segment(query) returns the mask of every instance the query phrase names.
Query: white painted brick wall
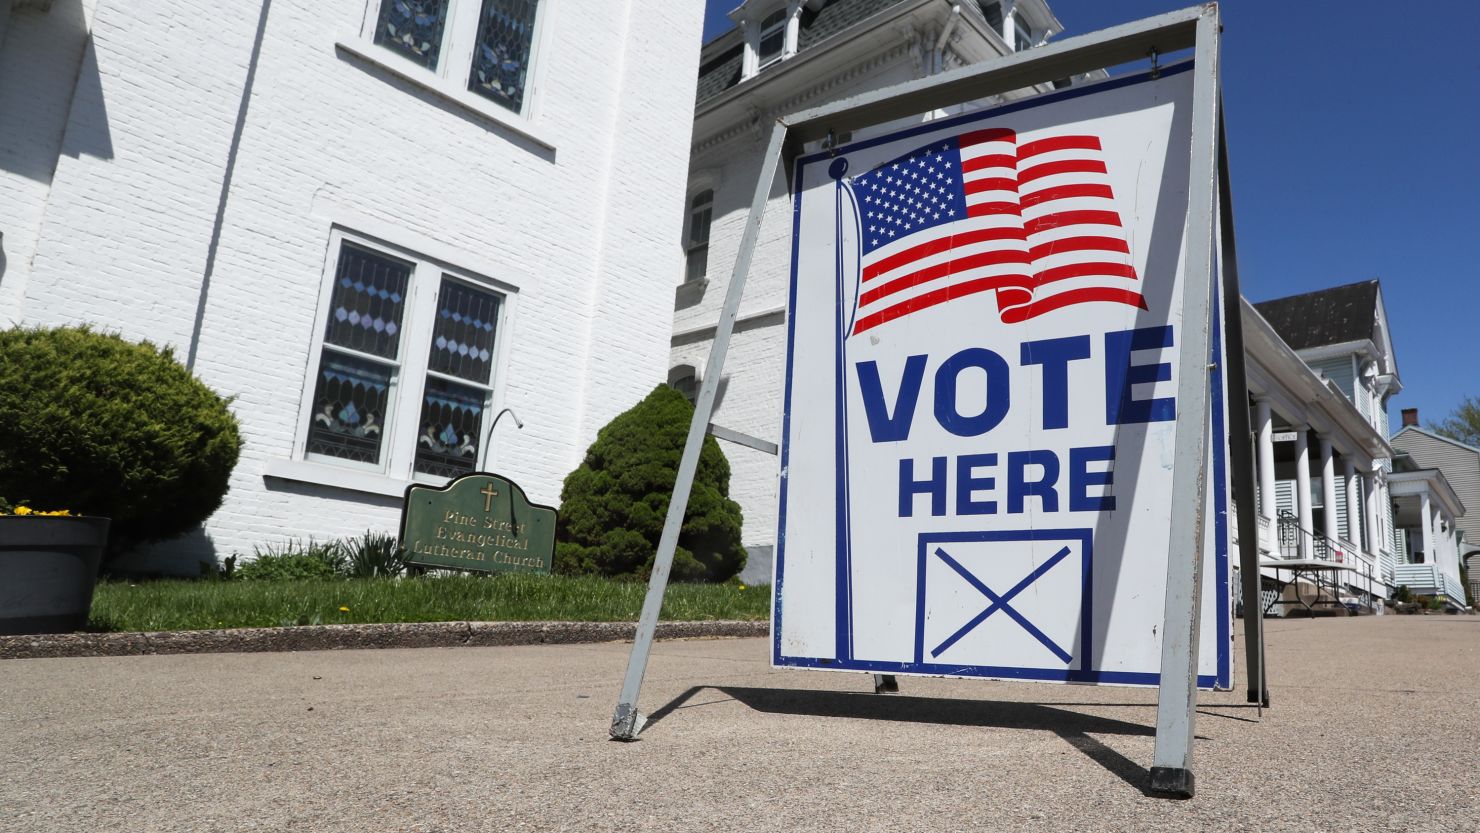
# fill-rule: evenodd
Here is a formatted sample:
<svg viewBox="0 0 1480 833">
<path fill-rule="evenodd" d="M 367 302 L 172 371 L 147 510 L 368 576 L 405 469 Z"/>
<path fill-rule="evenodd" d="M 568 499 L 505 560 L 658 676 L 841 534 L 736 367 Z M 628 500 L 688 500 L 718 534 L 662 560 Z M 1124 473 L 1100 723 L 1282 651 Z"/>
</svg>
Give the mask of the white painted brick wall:
<svg viewBox="0 0 1480 833">
<path fill-rule="evenodd" d="M 32 9 L 11 9 L 8 2 L 0 3 L 7 25 L 0 43 L 0 236 L 0 328 L 17 323 L 48 194 L 85 52 L 92 3 L 64 0 L 45 13 Z M 93 77 L 83 83 L 85 88 L 96 85 L 95 61 L 88 63 Z M 73 147 L 73 154 L 86 150 Z"/>
<path fill-rule="evenodd" d="M 548 0 L 537 127 L 557 145 L 553 152 L 335 48 L 335 39 L 357 30 L 366 7 L 361 0 L 273 0 L 204 313 L 197 371 L 208 384 L 234 399 L 246 441 L 226 503 L 197 535 L 157 549 L 191 565 L 211 546 L 219 557 L 290 537 L 328 537 L 395 528 L 399 500 L 263 476 L 264 466 L 292 456 L 304 378 L 316 365 L 309 348 L 325 314 L 318 307 L 331 224 L 348 212 L 392 225 L 411 240 L 461 253 L 476 263 L 455 263 L 521 287 L 510 320 L 503 404 L 513 407 L 526 425 L 500 424 L 488 467 L 517 478 L 536 502 L 557 503 L 561 482 L 603 424 L 665 378 L 673 277 L 683 266 L 672 218 L 681 213 L 703 7 L 698 4 L 600 3 Z M 93 24 L 112 158 L 62 156 L 51 188 L 22 314 L 27 321 L 50 324 L 89 321 L 187 349 L 222 178 L 260 6 L 177 3 L 169 26 L 135 4 L 104 0 Z"/>
</svg>

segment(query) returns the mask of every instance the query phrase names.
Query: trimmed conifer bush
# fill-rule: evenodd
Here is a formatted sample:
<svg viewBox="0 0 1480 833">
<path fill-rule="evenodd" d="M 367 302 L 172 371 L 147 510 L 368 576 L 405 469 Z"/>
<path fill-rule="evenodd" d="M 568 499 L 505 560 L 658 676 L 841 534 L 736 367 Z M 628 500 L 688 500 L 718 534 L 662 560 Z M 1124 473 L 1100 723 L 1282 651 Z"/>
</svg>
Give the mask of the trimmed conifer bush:
<svg viewBox="0 0 1480 833">
<path fill-rule="evenodd" d="M 555 566 L 557 572 L 644 579 L 651 571 L 693 410 L 687 399 L 671 386 L 659 385 L 649 396 L 605 426 L 587 452 L 583 464 L 568 476 L 563 486 Z M 739 505 L 728 498 L 729 464 L 714 438 L 706 436 L 670 576 L 677 581 L 723 581 L 736 575 L 745 565 L 746 556 L 740 542 L 742 515 Z"/>
<path fill-rule="evenodd" d="M 220 506 L 241 447 L 238 425 L 225 400 L 195 378 L 165 349 L 80 327 L 22 328 L 0 331 L 0 498 L 14 504 L 111 518 L 110 551 L 116 554 L 135 544 L 172 537 L 192 529 Z"/>
</svg>

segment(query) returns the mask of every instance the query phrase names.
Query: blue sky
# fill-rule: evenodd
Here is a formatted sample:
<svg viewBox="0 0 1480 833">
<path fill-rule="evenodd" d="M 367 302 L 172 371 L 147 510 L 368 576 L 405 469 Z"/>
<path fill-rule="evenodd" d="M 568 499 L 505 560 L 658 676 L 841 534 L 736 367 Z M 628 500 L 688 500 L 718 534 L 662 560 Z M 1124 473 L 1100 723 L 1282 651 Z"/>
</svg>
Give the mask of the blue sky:
<svg viewBox="0 0 1480 833">
<path fill-rule="evenodd" d="M 1418 407 L 1425 422 L 1443 418 L 1466 396 L 1480 393 L 1480 188 L 1480 3 L 1451 1 L 1414 7 L 1366 0 L 1272 3 L 1224 2 L 1223 79 L 1242 286 L 1245 295 L 1255 302 L 1372 278 L 1381 279 L 1404 390 L 1390 402 L 1394 428 L 1401 408 Z M 1049 0 L 1066 29 L 1059 39 L 1190 5 L 1189 0 Z M 707 0 L 705 40 L 730 27 L 725 15 L 739 0 Z"/>
</svg>

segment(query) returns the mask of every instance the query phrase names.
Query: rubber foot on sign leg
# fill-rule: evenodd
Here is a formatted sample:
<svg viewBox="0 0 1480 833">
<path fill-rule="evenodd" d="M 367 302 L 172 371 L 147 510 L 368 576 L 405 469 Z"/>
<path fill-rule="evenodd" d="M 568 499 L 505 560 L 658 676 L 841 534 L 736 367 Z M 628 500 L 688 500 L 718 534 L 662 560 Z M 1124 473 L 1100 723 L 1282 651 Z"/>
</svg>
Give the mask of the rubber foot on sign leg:
<svg viewBox="0 0 1480 833">
<path fill-rule="evenodd" d="M 1261 703 L 1260 693 L 1256 690 L 1250 688 L 1247 692 L 1247 703 Z"/>
<path fill-rule="evenodd" d="M 646 722 L 646 718 L 634 708 L 620 705 L 610 727 L 609 734 L 614 740 L 625 741 L 635 741 Z"/>
<path fill-rule="evenodd" d="M 1182 768 L 1164 767 L 1153 767 L 1150 772 L 1151 780 L 1150 789 L 1155 792 L 1166 793 L 1173 796 L 1183 798 L 1193 798 L 1195 791 L 1195 779 L 1191 770 Z"/>
</svg>

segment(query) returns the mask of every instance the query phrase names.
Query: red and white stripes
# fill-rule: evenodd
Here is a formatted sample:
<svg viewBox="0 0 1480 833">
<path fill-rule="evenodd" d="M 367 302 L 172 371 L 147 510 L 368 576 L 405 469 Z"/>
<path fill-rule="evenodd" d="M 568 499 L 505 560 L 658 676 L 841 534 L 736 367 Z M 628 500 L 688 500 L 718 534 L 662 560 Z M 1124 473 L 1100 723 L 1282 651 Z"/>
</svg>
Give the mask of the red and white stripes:
<svg viewBox="0 0 1480 833">
<path fill-rule="evenodd" d="M 1117 302 L 1145 308 L 1129 247 L 1106 168 L 1100 140 L 1093 135 L 1050 136 L 1021 144 L 1017 149 L 1019 199 L 1033 275 L 1025 287 L 998 292 L 999 309 L 1005 322 L 1021 321 L 1071 304 L 1099 301 Z"/>
</svg>

